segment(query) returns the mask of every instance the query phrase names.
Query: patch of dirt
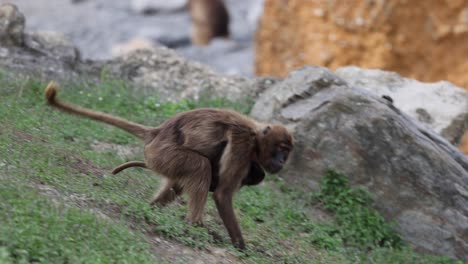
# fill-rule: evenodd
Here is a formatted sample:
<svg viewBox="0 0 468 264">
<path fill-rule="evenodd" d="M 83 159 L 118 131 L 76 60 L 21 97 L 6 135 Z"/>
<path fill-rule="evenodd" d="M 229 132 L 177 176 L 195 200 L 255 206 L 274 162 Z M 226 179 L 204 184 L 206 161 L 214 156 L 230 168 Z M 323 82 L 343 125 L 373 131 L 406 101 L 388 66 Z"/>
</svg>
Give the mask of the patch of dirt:
<svg viewBox="0 0 468 264">
<path fill-rule="evenodd" d="M 10 133 L 13 140 L 15 140 L 19 142 L 34 142 L 32 141 L 48 143 L 45 139 L 35 136 L 23 131 L 19 130 L 8 125 L 4 125 L 6 126 L 0 127 L 0 135 L 3 134 Z"/>
<path fill-rule="evenodd" d="M 324 208 L 323 208 L 322 204 L 319 203 L 312 206 L 309 206 L 305 207 L 305 212 L 309 217 L 314 219 L 318 222 L 328 223 L 331 222 L 335 221 L 333 214 L 329 212 Z"/>
<path fill-rule="evenodd" d="M 69 166 L 74 170 L 80 173 L 87 174 L 85 175 L 90 175 L 101 176 L 105 174 L 109 170 L 105 170 L 97 166 L 90 161 L 81 157 L 75 156 L 74 155 L 66 157 L 66 159 L 69 159 Z"/>
<path fill-rule="evenodd" d="M 114 152 L 121 158 L 125 160 L 134 157 L 138 154 L 143 152 L 143 148 L 141 147 L 129 146 L 103 142 L 98 141 L 94 141 L 91 145 L 91 148 L 95 151 L 101 153 L 106 152 L 110 152 L 108 151 Z"/>
</svg>

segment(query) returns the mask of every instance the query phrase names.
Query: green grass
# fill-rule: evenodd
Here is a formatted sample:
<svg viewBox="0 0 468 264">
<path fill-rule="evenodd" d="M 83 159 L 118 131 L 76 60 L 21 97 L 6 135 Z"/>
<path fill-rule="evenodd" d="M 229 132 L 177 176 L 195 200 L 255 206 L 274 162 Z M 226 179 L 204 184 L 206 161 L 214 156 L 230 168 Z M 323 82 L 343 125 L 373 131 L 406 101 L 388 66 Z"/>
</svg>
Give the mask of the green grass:
<svg viewBox="0 0 468 264">
<path fill-rule="evenodd" d="M 54 110 L 46 106 L 43 93 L 46 84 L 34 79 L 10 81 L 0 75 L 0 263 L 34 262 L 51 263 L 148 263 L 164 260 L 145 238 L 145 233 L 154 232 L 183 245 L 203 250 L 212 246 L 228 248 L 229 252 L 247 263 L 382 263 L 385 259 L 395 263 L 448 263 L 447 259 L 416 254 L 404 245 L 389 243 L 393 234 L 385 222 L 371 211 L 363 211 L 364 218 L 352 218 L 340 214 L 342 201 L 334 204 L 326 202 L 326 187 L 320 195 L 299 192 L 275 176 L 269 176 L 265 183 L 258 187 L 243 188 L 235 198 L 235 207 L 248 249 L 245 254 L 232 248 L 228 235 L 216 211 L 213 201 L 209 200 L 204 217 L 205 227 L 196 227 L 185 224 L 186 203 L 180 201 L 163 208 L 151 209 L 147 203 L 159 186 L 160 178 L 147 170 L 132 168 L 114 176 L 109 173 L 111 169 L 125 161 L 142 159 L 141 151 L 123 159 L 112 149 L 98 151 L 91 146 L 97 142 L 138 149 L 143 145 L 136 138 L 116 128 Z M 90 108 L 108 112 L 147 125 L 156 125 L 176 113 L 200 107 L 227 107 L 247 114 L 251 105 L 250 101 L 234 102 L 224 99 L 205 98 L 198 102 L 184 100 L 174 103 L 164 101 L 156 96 L 141 97 L 131 94 L 132 88 L 126 82 L 104 79 L 100 84 L 91 84 L 84 82 L 68 83 L 59 92 L 59 98 Z M 329 221 L 315 220 L 309 209 L 323 204 L 331 216 Z M 358 201 L 369 199 L 363 193 L 347 190 L 355 198 L 344 198 L 344 207 L 355 208 L 347 200 Z M 39 190 L 39 186 L 48 186 L 57 192 L 60 199 L 56 199 L 46 192 Z M 95 214 L 96 209 L 106 215 Z"/>
<path fill-rule="evenodd" d="M 315 194 L 315 198 L 322 203 L 326 209 L 334 213 L 337 223 L 340 227 L 337 231 L 343 242 L 349 247 L 356 247 L 362 249 L 374 249 L 378 247 L 385 247 L 401 249 L 403 245 L 402 239 L 376 210 L 372 208 L 372 200 L 370 194 L 363 189 L 354 189 L 350 187 L 347 178 L 343 174 L 329 170 L 322 179 L 321 189 L 319 193 Z"/>
<path fill-rule="evenodd" d="M 109 222 L 108 220 L 102 219 L 91 213 L 77 208 L 54 204 L 38 194 L 36 190 L 19 182 L 1 180 L 0 189 L 1 202 L 0 229 L 0 260 L 7 262 L 30 263 L 114 263 L 122 262 L 133 263 L 153 263 L 157 260 L 151 255 L 150 247 L 145 241 L 142 235 L 131 232 L 125 224 L 118 221 Z"/>
</svg>

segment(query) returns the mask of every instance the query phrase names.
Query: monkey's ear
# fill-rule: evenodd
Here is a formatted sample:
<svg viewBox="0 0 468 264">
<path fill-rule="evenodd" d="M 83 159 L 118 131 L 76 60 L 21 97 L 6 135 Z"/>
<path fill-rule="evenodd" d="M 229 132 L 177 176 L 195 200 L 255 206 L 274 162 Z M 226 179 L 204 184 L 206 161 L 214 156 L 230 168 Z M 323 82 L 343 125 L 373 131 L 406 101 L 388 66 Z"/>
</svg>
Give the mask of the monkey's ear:
<svg viewBox="0 0 468 264">
<path fill-rule="evenodd" d="M 270 126 L 266 126 L 262 131 L 262 134 L 265 135 L 271 130 L 271 127 Z"/>
</svg>

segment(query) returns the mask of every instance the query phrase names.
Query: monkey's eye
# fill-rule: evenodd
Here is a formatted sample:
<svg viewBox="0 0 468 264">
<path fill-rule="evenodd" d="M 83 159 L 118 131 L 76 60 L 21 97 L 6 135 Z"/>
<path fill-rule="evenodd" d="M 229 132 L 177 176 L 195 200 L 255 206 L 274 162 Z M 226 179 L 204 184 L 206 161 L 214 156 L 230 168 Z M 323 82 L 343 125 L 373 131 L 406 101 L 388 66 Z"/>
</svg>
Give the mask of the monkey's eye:
<svg viewBox="0 0 468 264">
<path fill-rule="evenodd" d="M 292 149 L 290 147 L 283 144 L 282 144 L 277 147 L 278 151 L 288 152 Z"/>
</svg>

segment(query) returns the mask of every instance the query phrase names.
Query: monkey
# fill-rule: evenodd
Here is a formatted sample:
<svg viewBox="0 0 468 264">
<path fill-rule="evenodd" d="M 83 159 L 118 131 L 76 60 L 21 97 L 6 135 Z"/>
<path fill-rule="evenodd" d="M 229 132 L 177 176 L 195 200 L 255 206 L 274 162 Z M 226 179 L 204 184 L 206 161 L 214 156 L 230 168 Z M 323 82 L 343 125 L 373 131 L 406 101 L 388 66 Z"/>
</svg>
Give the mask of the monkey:
<svg viewBox="0 0 468 264">
<path fill-rule="evenodd" d="M 203 46 L 201 45 L 206 45 L 215 37 L 221 37 L 228 38 L 230 34 L 229 29 L 229 21 L 230 19 L 228 11 L 223 1 L 224 0 L 189 0 L 188 7 L 192 22 L 192 26 L 191 39 L 193 44 Z"/>
<path fill-rule="evenodd" d="M 144 142 L 144 162 L 134 162 L 126 163 L 113 170 L 117 172 L 127 167 L 138 166 L 148 168 L 161 176 L 166 181 L 150 202 L 151 205 L 163 205 L 174 200 L 175 196 L 185 192 L 188 196 L 188 210 L 185 221 L 190 224 L 202 224 L 202 216 L 210 188 L 218 212 L 229 235 L 233 245 L 241 250 L 246 249 L 241 231 L 233 209 L 233 197 L 242 185 L 252 185 L 257 184 L 263 180 L 264 174 L 263 170 L 272 174 L 278 173 L 284 167 L 293 148 L 293 136 L 284 126 L 277 124 L 263 124 L 232 110 L 211 108 L 200 108 L 176 114 L 155 127 L 146 126 L 102 112 L 92 110 L 57 99 L 58 83 L 51 81 L 44 90 L 47 104 L 62 111 L 96 120 L 119 128 L 132 134 Z M 249 171 L 256 176 L 248 178 Z"/>
</svg>

